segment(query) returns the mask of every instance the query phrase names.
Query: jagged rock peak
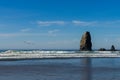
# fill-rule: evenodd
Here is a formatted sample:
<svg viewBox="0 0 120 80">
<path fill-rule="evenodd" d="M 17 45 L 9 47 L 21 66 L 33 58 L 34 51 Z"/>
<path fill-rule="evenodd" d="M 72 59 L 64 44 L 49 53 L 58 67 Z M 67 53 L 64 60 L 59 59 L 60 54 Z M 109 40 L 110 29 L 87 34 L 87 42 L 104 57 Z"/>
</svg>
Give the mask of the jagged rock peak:
<svg viewBox="0 0 120 80">
<path fill-rule="evenodd" d="M 80 43 L 80 50 L 83 51 L 91 51 L 92 49 L 92 45 L 90 32 L 86 31 L 82 36 Z"/>
<path fill-rule="evenodd" d="M 115 51 L 116 50 L 114 46 L 115 45 L 112 45 L 110 51 Z"/>
</svg>

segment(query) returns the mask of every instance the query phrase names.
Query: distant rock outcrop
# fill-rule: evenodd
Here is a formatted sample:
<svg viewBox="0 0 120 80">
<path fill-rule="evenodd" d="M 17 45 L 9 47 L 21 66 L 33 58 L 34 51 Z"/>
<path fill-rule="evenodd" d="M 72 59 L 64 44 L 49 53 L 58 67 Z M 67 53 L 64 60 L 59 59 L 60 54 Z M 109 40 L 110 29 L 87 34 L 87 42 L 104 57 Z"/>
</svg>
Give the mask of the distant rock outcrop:
<svg viewBox="0 0 120 80">
<path fill-rule="evenodd" d="M 105 48 L 101 48 L 97 51 L 106 51 L 106 49 Z"/>
<path fill-rule="evenodd" d="M 89 33 L 88 31 L 84 33 L 80 42 L 80 50 L 83 51 L 91 51 L 92 49 L 92 45 L 90 31 Z"/>
<path fill-rule="evenodd" d="M 110 51 L 115 51 L 116 50 L 114 46 L 115 45 L 112 45 Z"/>
</svg>

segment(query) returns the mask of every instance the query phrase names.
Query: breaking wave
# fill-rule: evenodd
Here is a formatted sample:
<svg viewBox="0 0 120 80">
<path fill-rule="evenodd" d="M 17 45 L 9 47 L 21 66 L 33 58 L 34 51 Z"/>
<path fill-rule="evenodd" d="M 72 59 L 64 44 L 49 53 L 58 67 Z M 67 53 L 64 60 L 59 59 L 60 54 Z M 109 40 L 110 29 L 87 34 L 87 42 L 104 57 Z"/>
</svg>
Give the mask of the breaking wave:
<svg viewBox="0 0 120 80">
<path fill-rule="evenodd" d="M 120 53 L 120 51 L 63 51 L 65 50 L 61 51 L 62 50 L 58 51 L 54 50 L 56 51 L 51 50 L 53 51 L 43 50 L 32 50 L 28 51 L 20 50 L 22 51 L 18 50 L 8 50 L 0 53 L 3 54 L 7 54 L 11 53 L 18 54 L 62 54 L 66 53 L 70 54 L 71 52 L 71 54 L 78 53 L 82 53 L 89 54 L 87 53 L 94 54 L 100 53 L 102 54 L 106 54 L 106 53 L 108 54 L 111 53 L 109 54 L 114 53 Z"/>
<path fill-rule="evenodd" d="M 31 59 L 36 59 L 51 58 L 73 58 L 88 57 L 120 57 L 120 51 L 113 51 L 115 52 L 109 51 L 51 51 L 37 50 L 28 51 L 24 51 L 20 50 L 22 51 L 16 50 L 6 50 L 8 51 L 1 52 L 0 55 L 0 60 L 16 60 Z"/>
</svg>

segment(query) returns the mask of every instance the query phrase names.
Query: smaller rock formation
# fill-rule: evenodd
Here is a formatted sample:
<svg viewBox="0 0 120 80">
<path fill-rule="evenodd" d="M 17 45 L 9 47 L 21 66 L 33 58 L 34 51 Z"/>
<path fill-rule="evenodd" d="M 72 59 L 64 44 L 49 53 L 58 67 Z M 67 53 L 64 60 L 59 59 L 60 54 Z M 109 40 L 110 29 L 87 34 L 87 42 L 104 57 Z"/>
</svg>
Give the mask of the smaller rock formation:
<svg viewBox="0 0 120 80">
<path fill-rule="evenodd" d="M 84 33 L 81 39 L 80 44 L 80 50 L 83 51 L 91 51 L 92 49 L 92 45 L 90 31 L 89 33 L 88 31 Z"/>
<path fill-rule="evenodd" d="M 106 51 L 106 49 L 105 48 L 101 48 L 97 51 Z"/>
<path fill-rule="evenodd" d="M 115 51 L 116 50 L 114 46 L 115 45 L 112 45 L 110 51 Z"/>
</svg>

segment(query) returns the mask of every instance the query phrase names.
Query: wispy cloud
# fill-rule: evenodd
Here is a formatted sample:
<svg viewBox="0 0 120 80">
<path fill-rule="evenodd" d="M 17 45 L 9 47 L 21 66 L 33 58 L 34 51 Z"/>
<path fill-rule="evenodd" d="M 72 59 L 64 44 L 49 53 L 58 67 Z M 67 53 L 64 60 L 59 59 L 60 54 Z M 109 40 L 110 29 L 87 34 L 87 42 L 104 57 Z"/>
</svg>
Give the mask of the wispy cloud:
<svg viewBox="0 0 120 80">
<path fill-rule="evenodd" d="M 57 30 L 55 31 L 48 31 L 48 33 L 44 32 L 46 33 L 0 33 L 0 37 L 3 38 L 18 37 L 22 37 L 27 36 L 28 37 L 29 36 L 33 37 L 31 36 L 52 36 L 52 37 L 57 35 L 56 32 L 59 32 Z"/>
<path fill-rule="evenodd" d="M 60 26 L 64 26 L 62 25 L 67 26 L 72 26 L 75 27 L 73 26 L 86 27 L 110 27 L 114 26 L 112 27 L 119 26 L 120 24 L 120 20 L 106 21 L 91 21 L 93 20 L 89 21 L 75 20 L 67 21 L 61 20 L 63 21 L 37 21 L 37 25 L 42 26 L 54 26 L 52 25 Z"/>
<path fill-rule="evenodd" d="M 13 37 L 22 36 L 26 36 L 30 34 L 17 33 L 0 33 L 0 37 L 8 37 L 6 38 Z"/>
<path fill-rule="evenodd" d="M 94 21 L 89 21 L 91 22 L 77 20 L 73 20 L 71 21 L 37 21 L 37 24 L 40 26 L 46 26 L 59 25 L 67 25 L 80 26 L 91 26 L 96 24 L 98 22 Z"/>
<path fill-rule="evenodd" d="M 28 32 L 32 30 L 29 28 L 24 28 L 26 29 L 22 29 L 19 31 L 24 32 Z"/>
<path fill-rule="evenodd" d="M 92 26 L 96 24 L 98 22 L 94 21 L 89 22 L 85 21 L 74 20 L 73 19 L 72 24 L 79 26 Z"/>
<path fill-rule="evenodd" d="M 37 21 L 37 24 L 40 26 L 45 26 L 58 25 L 64 25 L 66 23 L 63 21 Z"/>
<path fill-rule="evenodd" d="M 57 29 L 52 30 L 48 31 L 49 34 L 51 34 L 61 31 Z"/>
<path fill-rule="evenodd" d="M 57 36 L 57 32 L 61 31 L 57 29 L 53 29 L 55 30 L 49 30 L 48 33 L 50 36 Z"/>
<path fill-rule="evenodd" d="M 83 21 L 77 20 L 73 20 L 72 23 L 74 26 L 87 27 L 116 27 L 120 26 L 120 20 L 106 21 Z"/>
</svg>

